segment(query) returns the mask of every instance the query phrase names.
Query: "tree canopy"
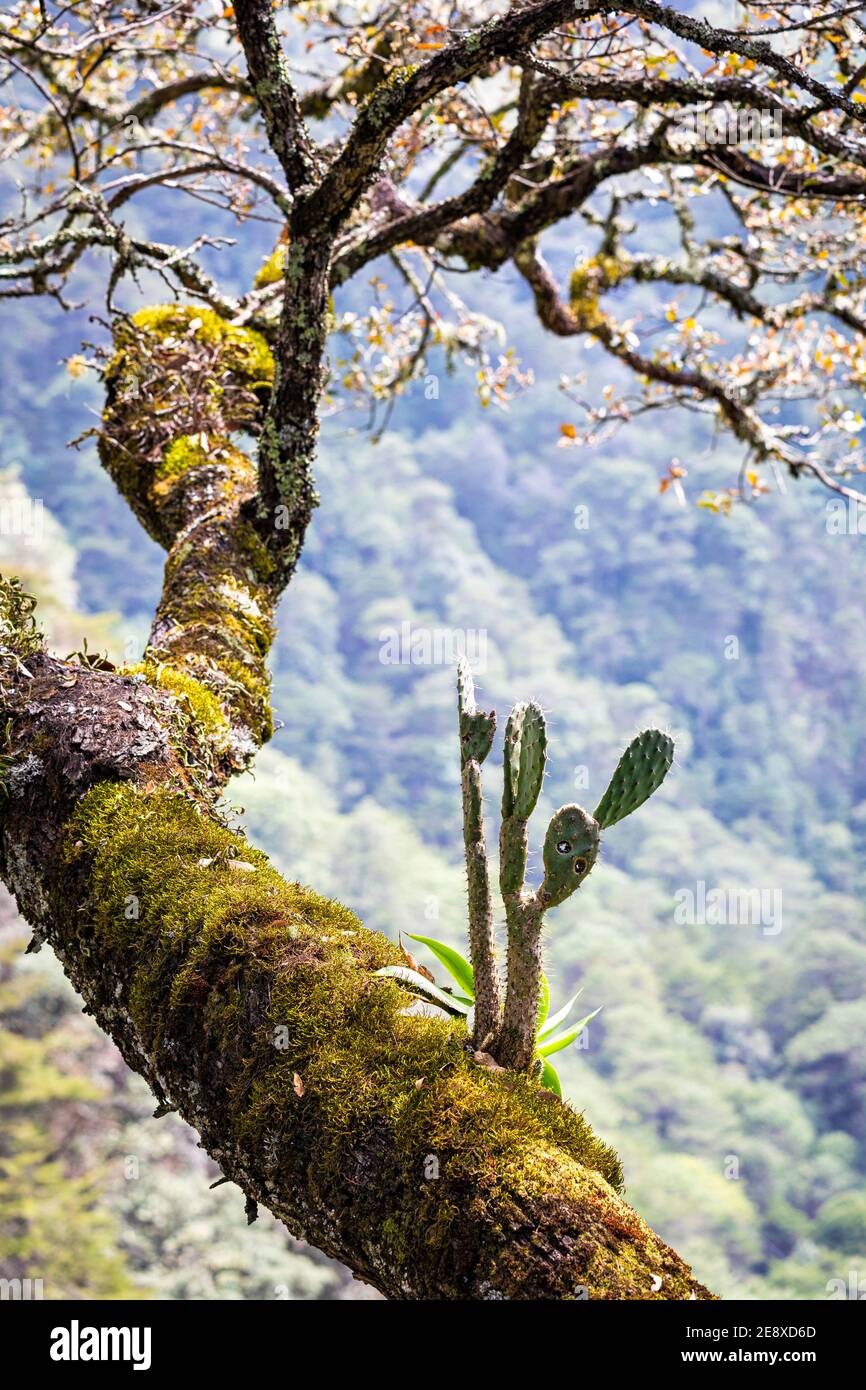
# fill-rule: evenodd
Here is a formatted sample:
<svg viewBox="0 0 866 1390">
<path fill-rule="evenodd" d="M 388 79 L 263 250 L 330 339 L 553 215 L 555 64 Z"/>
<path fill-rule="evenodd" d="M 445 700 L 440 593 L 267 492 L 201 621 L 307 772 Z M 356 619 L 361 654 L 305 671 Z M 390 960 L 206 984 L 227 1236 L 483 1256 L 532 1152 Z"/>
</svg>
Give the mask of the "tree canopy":
<svg viewBox="0 0 866 1390">
<path fill-rule="evenodd" d="M 110 252 L 109 308 L 122 280 L 152 268 L 169 288 L 278 340 L 283 369 L 270 414 L 279 440 L 290 421 L 308 438 L 324 399 L 367 393 L 380 403 L 420 374 L 437 346 L 473 362 L 484 399 L 503 399 L 522 382 L 518 348 L 502 352 L 496 325 L 470 309 L 454 271 L 495 271 L 511 263 L 525 279 L 544 325 L 557 336 L 590 336 L 629 373 L 600 400 L 585 400 L 575 372 L 563 371 L 579 420 L 564 422 L 563 440 L 577 445 L 647 411 L 677 407 L 706 412 L 743 443 L 743 469 L 719 496 L 750 498 L 787 474 L 813 474 L 835 489 L 854 491 L 862 462 L 858 400 L 863 384 L 864 279 L 861 265 L 866 105 L 860 50 L 864 25 L 856 5 L 741 5 L 730 29 L 658 3 L 408 4 L 112 4 L 100 0 L 71 6 L 19 4 L 7 10 L 0 35 L 8 98 L 1 117 L 4 152 L 21 166 L 21 203 L 4 220 L 0 278 L 4 293 L 72 295 L 76 264 L 94 246 Z M 254 218 L 274 221 L 275 252 L 240 301 L 220 286 L 218 245 Z M 193 203 L 174 215 L 192 235 L 171 245 L 136 234 L 136 208 L 162 187 Z M 272 509 L 293 492 L 283 472 L 307 467 L 288 459 L 297 443 L 260 450 L 263 500 Z M 576 255 L 569 277 L 556 277 L 543 257 L 545 229 L 573 218 Z M 616 310 L 624 286 L 664 286 L 663 310 L 625 316 Z M 365 305 L 342 310 L 332 291 L 376 266 Z M 196 235 L 197 202 L 222 211 L 224 230 Z M 411 306 L 397 314 L 381 275 L 408 286 Z M 331 368 L 322 367 L 326 329 L 333 339 Z M 302 527 L 309 498 L 292 500 Z"/>
</svg>

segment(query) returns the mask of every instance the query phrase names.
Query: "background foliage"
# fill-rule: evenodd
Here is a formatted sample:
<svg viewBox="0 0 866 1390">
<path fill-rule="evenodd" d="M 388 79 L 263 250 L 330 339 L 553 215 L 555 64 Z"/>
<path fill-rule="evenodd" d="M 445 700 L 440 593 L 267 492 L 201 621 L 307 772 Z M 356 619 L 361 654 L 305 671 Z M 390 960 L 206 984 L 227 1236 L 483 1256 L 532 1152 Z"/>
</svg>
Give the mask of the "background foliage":
<svg viewBox="0 0 866 1390">
<path fill-rule="evenodd" d="M 866 660 L 860 629 L 864 537 L 830 532 L 827 495 L 805 484 L 720 516 L 695 507 L 704 475 L 718 474 L 720 450 L 695 418 L 650 417 L 595 449 L 560 449 L 569 407 L 556 388 L 560 372 L 587 371 L 587 394 L 600 396 L 610 370 L 577 342 L 562 345 L 540 334 L 516 278 L 507 271 L 478 285 L 476 306 L 504 318 L 538 384 L 503 412 L 479 408 L 469 379 L 446 371 L 407 390 L 379 444 L 367 442 L 361 417 L 340 413 L 325 428 L 319 474 L 322 497 L 298 575 L 284 600 L 273 664 L 278 735 L 230 795 L 251 833 L 286 872 L 352 904 L 373 927 L 462 939 L 465 928 L 453 674 L 443 665 L 383 663 L 383 643 L 395 627 L 484 632 L 487 643 L 480 698 L 503 712 L 513 699 L 536 697 L 550 713 L 553 759 L 538 820 L 571 798 L 592 806 L 618 753 L 637 728 L 654 721 L 676 734 L 679 762 L 653 805 L 605 837 L 605 868 L 549 920 L 548 941 L 555 1003 L 582 984 L 587 1009 L 605 1004 L 584 1049 L 561 1054 L 565 1092 L 624 1156 L 628 1197 L 714 1288 L 729 1297 L 822 1299 L 866 1276 L 866 910 L 866 763 L 861 709 Z M 0 972 L 0 1273 L 45 1278 L 46 1297 L 328 1298 L 368 1296 L 344 1271 L 290 1241 L 264 1214 L 249 1231 L 236 1189 L 207 1187 L 218 1176 L 179 1121 L 148 1119 L 153 1103 L 79 1009 L 47 952 L 25 959 L 7 949 Z M 6 309 L 1 343 L 3 496 L 45 499 L 44 536 L 0 535 L 0 565 L 39 593 L 42 619 L 61 655 L 87 641 L 116 657 L 137 655 L 159 590 L 160 557 L 88 452 L 63 447 L 101 405 L 96 384 L 61 365 L 99 326 L 38 301 Z M 697 885 L 781 892 L 781 928 L 678 924 L 676 894 Z M 270 246 L 261 228 L 229 253 L 244 284 Z M 689 466 L 686 506 L 658 484 L 674 456 Z M 7 939 L 24 944 L 7 905 Z M 557 252 L 573 254 L 563 230 Z"/>
</svg>

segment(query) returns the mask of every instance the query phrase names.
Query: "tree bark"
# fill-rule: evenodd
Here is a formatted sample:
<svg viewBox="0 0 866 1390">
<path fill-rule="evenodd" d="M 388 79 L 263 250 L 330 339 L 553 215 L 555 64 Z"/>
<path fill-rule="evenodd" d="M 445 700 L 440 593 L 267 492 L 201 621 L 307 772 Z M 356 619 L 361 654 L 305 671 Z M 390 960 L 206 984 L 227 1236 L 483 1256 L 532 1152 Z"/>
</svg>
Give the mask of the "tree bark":
<svg viewBox="0 0 866 1390">
<path fill-rule="evenodd" d="M 148 311 L 119 326 L 101 442 L 102 461 L 147 528 L 168 550 L 163 594 L 143 662 L 123 672 L 56 660 L 37 647 L 10 586 L 0 584 L 0 725 L 7 733 L 0 759 L 0 871 L 40 944 L 50 942 L 89 1011 L 152 1088 L 161 1110 L 174 1107 L 200 1134 L 202 1145 L 252 1202 L 264 1204 L 294 1233 L 335 1257 L 389 1297 L 403 1299 L 710 1298 L 685 1265 L 622 1199 L 620 1161 L 576 1113 L 528 1076 L 476 1065 L 463 1022 L 417 1017 L 402 986 L 374 972 L 402 959 L 396 947 L 339 905 L 280 877 L 260 852 L 227 826 L 215 806 L 223 785 L 271 733 L 266 660 L 276 602 L 297 557 L 311 499 L 305 485 L 296 490 L 290 563 L 279 565 L 261 528 L 255 468 L 229 438 L 236 429 L 261 427 L 273 362 L 263 340 L 204 311 L 172 306 Z M 194 435 L 187 414 L 199 377 L 206 386 Z"/>
<path fill-rule="evenodd" d="M 372 973 L 400 957 L 395 947 L 342 908 L 278 877 L 262 854 L 226 828 L 186 785 L 188 769 L 174 745 L 178 701 L 133 676 L 88 671 L 39 654 L 4 684 L 3 717 L 14 719 L 14 765 L 7 777 L 0 843 L 1 873 L 39 937 L 50 943 L 95 1020 L 115 1040 L 128 1064 L 147 1078 L 161 1107 L 171 1106 L 200 1132 L 202 1145 L 249 1197 L 390 1297 L 463 1299 L 684 1298 L 709 1296 L 681 1261 L 618 1196 L 619 1162 L 577 1114 L 524 1075 L 489 1071 L 473 1063 L 462 1023 L 413 1017 L 401 987 Z"/>
</svg>

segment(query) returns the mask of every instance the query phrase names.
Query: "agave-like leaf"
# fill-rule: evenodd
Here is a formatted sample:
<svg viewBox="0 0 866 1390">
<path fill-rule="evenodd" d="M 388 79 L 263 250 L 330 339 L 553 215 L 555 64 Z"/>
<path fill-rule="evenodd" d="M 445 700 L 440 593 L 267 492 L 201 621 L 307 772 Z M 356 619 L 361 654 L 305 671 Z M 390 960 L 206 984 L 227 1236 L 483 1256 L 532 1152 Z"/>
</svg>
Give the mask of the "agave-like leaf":
<svg viewBox="0 0 866 1390">
<path fill-rule="evenodd" d="M 541 1042 L 552 1035 L 568 1016 L 575 1002 L 582 992 L 582 987 L 554 1014 L 549 1017 L 537 1033 L 537 1041 Z"/>
<path fill-rule="evenodd" d="M 549 981 L 544 973 L 541 974 L 539 1001 L 537 1020 L 537 1032 L 544 1025 L 549 1013 L 550 997 Z"/>
<path fill-rule="evenodd" d="M 470 999 L 474 999 L 474 974 L 471 964 L 457 951 L 447 944 L 432 938 L 406 932 L 408 937 L 427 946 Z"/>
<path fill-rule="evenodd" d="M 392 965 L 381 968 L 374 973 L 379 977 L 392 978 L 405 985 L 422 998 L 437 1005 L 453 1015 L 466 1016 L 469 1012 L 472 1005 L 441 989 L 419 973 L 407 967 Z"/>
<path fill-rule="evenodd" d="M 560 1079 L 556 1070 L 550 1062 L 545 1059 L 540 1080 L 542 1087 L 548 1089 L 562 1099 L 562 1091 Z"/>
<path fill-rule="evenodd" d="M 601 1006 L 564 1032 L 544 1043 L 537 1049 L 541 1057 L 546 1057 L 566 1047 L 575 1040 L 588 1024 L 600 1011 Z"/>
</svg>

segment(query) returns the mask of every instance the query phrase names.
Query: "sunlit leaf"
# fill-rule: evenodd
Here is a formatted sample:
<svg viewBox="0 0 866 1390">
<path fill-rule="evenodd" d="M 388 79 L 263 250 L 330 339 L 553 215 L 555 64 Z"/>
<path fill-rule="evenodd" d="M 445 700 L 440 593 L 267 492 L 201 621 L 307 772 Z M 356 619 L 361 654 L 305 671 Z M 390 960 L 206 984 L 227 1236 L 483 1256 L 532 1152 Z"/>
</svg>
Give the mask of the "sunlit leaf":
<svg viewBox="0 0 866 1390">
<path fill-rule="evenodd" d="M 560 1079 L 556 1070 L 550 1062 L 545 1059 L 540 1080 L 542 1087 L 548 1089 L 562 1099 L 562 1091 Z"/>
<path fill-rule="evenodd" d="M 549 1013 L 550 997 L 550 993 L 549 982 L 545 974 L 541 973 L 540 990 L 537 1020 L 537 1031 L 544 1025 Z"/>
<path fill-rule="evenodd" d="M 374 972 L 376 976 L 394 979 L 408 987 L 414 993 L 423 999 L 436 1004 L 451 1014 L 465 1016 L 470 1012 L 471 1004 L 448 993 L 407 967 L 391 965 Z"/>
<path fill-rule="evenodd" d="M 411 939 L 427 946 L 461 988 L 462 992 L 474 999 L 474 976 L 471 964 L 455 949 L 436 939 L 406 932 L 406 935 Z"/>
<path fill-rule="evenodd" d="M 541 1042 L 553 1035 L 558 1027 L 565 1021 L 579 996 L 582 992 L 582 987 L 553 1015 L 548 1018 L 537 1034 L 537 1040 Z"/>
<path fill-rule="evenodd" d="M 600 1012 L 599 1008 L 559 1035 L 542 1044 L 538 1050 L 541 1057 L 546 1057 L 569 1046 L 580 1034 L 591 1020 Z"/>
</svg>

